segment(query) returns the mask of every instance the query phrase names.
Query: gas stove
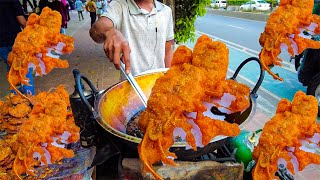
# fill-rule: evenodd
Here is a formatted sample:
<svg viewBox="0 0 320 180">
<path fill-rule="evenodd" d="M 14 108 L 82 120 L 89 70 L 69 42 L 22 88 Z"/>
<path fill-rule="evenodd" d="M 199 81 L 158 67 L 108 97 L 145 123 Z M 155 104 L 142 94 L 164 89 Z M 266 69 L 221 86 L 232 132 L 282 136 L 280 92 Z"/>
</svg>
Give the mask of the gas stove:
<svg viewBox="0 0 320 180">
<path fill-rule="evenodd" d="M 166 170 L 165 168 L 162 173 L 167 174 L 174 173 L 170 171 L 179 171 L 179 174 L 183 173 L 188 174 L 191 168 L 195 173 L 205 170 L 207 171 L 217 172 L 221 173 L 223 170 L 230 173 L 230 169 L 237 169 L 236 174 L 233 174 L 233 177 L 237 176 L 242 178 L 243 172 L 243 165 L 236 162 L 235 154 L 236 150 L 231 148 L 227 143 L 207 154 L 203 155 L 187 161 L 179 161 L 179 158 L 177 161 L 181 168 L 177 170 L 172 170 L 172 166 L 168 166 Z M 97 180 L 112 179 L 143 179 L 147 178 L 141 173 L 141 164 L 138 155 L 134 152 L 122 152 L 112 157 L 101 165 L 96 166 L 97 170 L 96 178 Z M 161 165 L 155 165 L 157 169 L 160 167 L 166 167 Z M 211 167 L 207 167 L 209 163 Z M 219 167 L 219 170 L 216 169 Z M 200 168 L 193 168 L 198 167 Z M 226 169 L 231 168 L 228 170 Z M 171 172 L 164 172 L 169 171 Z"/>
</svg>

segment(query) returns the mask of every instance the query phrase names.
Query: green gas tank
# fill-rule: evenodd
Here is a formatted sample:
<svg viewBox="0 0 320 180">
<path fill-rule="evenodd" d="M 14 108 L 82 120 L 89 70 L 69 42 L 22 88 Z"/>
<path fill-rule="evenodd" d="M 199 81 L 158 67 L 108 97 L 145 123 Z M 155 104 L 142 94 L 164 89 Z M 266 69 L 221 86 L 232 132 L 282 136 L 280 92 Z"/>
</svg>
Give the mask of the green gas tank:
<svg viewBox="0 0 320 180">
<path fill-rule="evenodd" d="M 262 130 L 254 131 L 256 132 L 251 132 L 246 130 L 242 130 L 240 134 L 238 136 L 231 138 L 231 140 L 230 141 L 233 148 L 237 149 L 235 155 L 237 162 L 241 163 L 241 161 L 244 165 L 244 168 L 247 169 L 251 167 L 250 165 L 252 162 L 252 153 L 255 145 L 256 146 L 258 142 L 258 133 Z M 247 166 L 249 165 L 250 167 Z"/>
</svg>

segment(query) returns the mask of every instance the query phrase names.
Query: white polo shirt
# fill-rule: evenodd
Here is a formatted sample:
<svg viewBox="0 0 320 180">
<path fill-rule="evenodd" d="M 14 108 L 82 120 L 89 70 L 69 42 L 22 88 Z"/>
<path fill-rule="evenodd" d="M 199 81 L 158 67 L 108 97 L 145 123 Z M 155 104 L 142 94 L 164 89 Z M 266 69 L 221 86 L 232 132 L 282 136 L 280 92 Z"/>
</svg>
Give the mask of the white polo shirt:
<svg viewBox="0 0 320 180">
<path fill-rule="evenodd" d="M 164 59 L 165 57 L 165 45 L 166 41 L 174 40 L 173 24 L 172 11 L 169 7 L 155 0 L 155 6 L 150 13 L 137 5 L 134 0 L 113 0 L 109 5 L 106 12 L 101 15 L 110 19 L 113 23 L 115 28 L 122 32 L 129 44 L 131 51 L 130 56 L 131 72 L 134 76 L 148 70 L 165 67 Z"/>
</svg>

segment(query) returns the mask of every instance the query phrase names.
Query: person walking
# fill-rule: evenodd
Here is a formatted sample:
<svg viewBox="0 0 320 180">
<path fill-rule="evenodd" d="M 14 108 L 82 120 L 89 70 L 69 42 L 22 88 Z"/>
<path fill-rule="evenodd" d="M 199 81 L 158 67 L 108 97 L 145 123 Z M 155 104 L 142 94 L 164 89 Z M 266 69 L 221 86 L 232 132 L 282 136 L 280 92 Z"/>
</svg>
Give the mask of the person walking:
<svg viewBox="0 0 320 180">
<path fill-rule="evenodd" d="M 43 8 L 45 7 L 49 7 L 50 6 L 50 2 L 47 0 L 39 0 L 39 10 L 40 12 L 38 13 L 41 13 Z"/>
<path fill-rule="evenodd" d="M 60 12 L 60 13 L 62 17 L 62 23 L 60 33 L 62 34 L 66 34 L 67 24 L 68 19 L 69 21 L 67 12 L 66 7 L 62 2 L 61 0 L 55 0 L 50 4 L 50 8 L 53 10 L 57 10 L 56 11 Z"/>
<path fill-rule="evenodd" d="M 90 31 L 90 35 L 95 42 L 104 44 L 103 47 L 105 53 L 108 58 L 115 66 L 118 70 L 120 67 L 120 59 L 121 57 L 125 65 L 126 74 L 130 72 L 135 76 L 148 70 L 159 68 L 168 68 L 171 66 L 172 52 L 172 45 L 174 40 L 173 21 L 172 11 L 171 8 L 157 1 L 149 0 L 114 0 L 107 6 L 107 12 L 103 14 L 91 28 Z M 121 75 L 121 79 L 123 80 L 125 76 Z"/>
<path fill-rule="evenodd" d="M 70 6 L 69 1 L 65 0 L 62 0 L 63 5 L 65 6 L 67 17 L 67 21 L 70 21 L 71 17 L 70 19 L 70 11 L 69 13 Z"/>
<path fill-rule="evenodd" d="M 22 3 L 22 4 L 25 14 L 28 14 L 27 6 L 28 2 L 30 6 L 31 7 L 33 12 L 35 12 L 35 11 L 37 7 L 37 2 L 38 1 L 34 0 L 32 2 L 29 0 L 23 0 Z M 7 0 L 3 0 L 1 1 L 5 1 Z"/>
<path fill-rule="evenodd" d="M 86 5 L 86 10 L 90 13 L 91 21 L 91 26 L 95 23 L 96 19 L 96 14 L 97 8 L 95 3 L 94 0 L 90 0 Z"/>
<path fill-rule="evenodd" d="M 67 0 L 68 3 L 70 7 L 71 12 L 73 12 L 74 9 L 75 11 L 75 1 L 71 0 Z"/>
<path fill-rule="evenodd" d="M 75 5 L 76 9 L 77 9 L 79 21 L 81 21 L 81 19 L 82 17 L 82 20 L 84 20 L 83 13 L 83 4 L 81 0 L 76 0 Z M 81 17 L 80 19 L 80 15 Z"/>
<path fill-rule="evenodd" d="M 100 18 L 100 17 L 103 12 L 103 4 L 101 0 L 97 0 L 96 3 L 97 12 L 96 10 L 98 18 Z"/>
<path fill-rule="evenodd" d="M 7 71 L 9 71 L 10 67 L 7 61 L 9 53 L 12 51 L 12 47 L 17 36 L 19 32 L 21 32 L 22 28 L 25 28 L 26 24 L 26 20 L 24 16 L 24 11 L 19 1 L 20 0 L 1 0 L 0 3 L 0 56 L 3 60 L 7 66 Z M 23 85 L 17 89 L 23 93 L 26 94 L 34 94 L 33 77 L 32 72 L 33 72 L 32 68 L 30 68 L 26 76 L 29 80 L 29 82 L 30 86 Z"/>
<path fill-rule="evenodd" d="M 102 6 L 102 11 L 103 13 L 106 12 L 109 1 L 107 0 L 102 0 L 102 4 L 103 8 Z"/>
</svg>

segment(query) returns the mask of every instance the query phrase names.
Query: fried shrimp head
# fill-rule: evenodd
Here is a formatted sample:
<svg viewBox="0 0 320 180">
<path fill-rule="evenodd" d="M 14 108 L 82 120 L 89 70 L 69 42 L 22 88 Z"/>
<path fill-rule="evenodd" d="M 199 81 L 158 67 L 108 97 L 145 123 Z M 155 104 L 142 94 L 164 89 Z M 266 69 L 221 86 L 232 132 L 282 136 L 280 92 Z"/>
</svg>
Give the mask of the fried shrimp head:
<svg viewBox="0 0 320 180">
<path fill-rule="evenodd" d="M 153 164 L 160 161 L 165 164 L 176 165 L 172 158 L 178 158 L 175 154 L 168 149 L 174 144 L 173 135 L 175 128 L 181 128 L 186 134 L 186 141 L 196 152 L 198 143 L 192 131 L 195 125 L 199 127 L 201 136 L 200 143 L 204 146 L 208 144 L 212 139 L 218 135 L 235 136 L 239 134 L 240 130 L 237 124 L 231 124 L 227 122 L 207 117 L 202 114 L 208 110 L 203 101 L 212 102 L 212 99 L 220 99 L 226 92 L 236 97 L 228 109 L 235 112 L 245 110 L 249 105 L 249 95 L 250 91 L 249 87 L 240 84 L 232 80 L 226 80 L 226 76 L 228 65 L 228 50 L 225 44 L 220 42 L 214 41 L 207 36 L 201 36 L 197 42 L 193 52 L 185 46 L 178 47 L 173 56 L 172 67 L 161 77 L 157 79 L 147 104 L 146 110 L 142 112 L 139 121 L 139 129 L 144 133 L 144 137 L 138 147 L 139 156 L 143 164 L 143 170 L 149 172 L 158 180 L 163 178 L 153 170 Z M 191 117 L 186 114 L 195 112 L 197 117 Z"/>
<path fill-rule="evenodd" d="M 12 49 L 8 56 L 8 61 L 10 68 L 8 75 L 8 80 L 12 89 L 23 96 L 16 88 L 16 85 L 24 84 L 29 85 L 29 80 L 26 76 L 30 68 L 36 71 L 37 74 L 41 75 L 49 73 L 54 68 L 67 68 L 69 65 L 66 60 L 61 60 L 49 54 L 54 50 L 57 53 L 63 54 L 64 53 L 70 53 L 74 48 L 73 44 L 74 42 L 73 38 L 62 34 L 60 34 L 61 20 L 61 16 L 59 12 L 53 11 L 49 8 L 45 6 L 40 16 L 32 13 L 28 19 L 26 28 L 18 34 Z"/>
<path fill-rule="evenodd" d="M 318 104 L 316 98 L 300 91 L 295 94 L 292 103 L 286 99 L 283 99 L 279 102 L 275 116 L 269 121 L 265 125 L 260 136 L 258 145 L 254 148 L 253 155 L 254 160 L 257 162 L 252 174 L 254 180 L 263 180 L 276 179 L 275 174 L 278 169 L 278 164 L 281 158 L 287 162 L 287 168 L 291 173 L 295 174 L 295 169 L 302 170 L 309 164 L 320 164 L 320 156 L 314 153 L 301 150 L 302 142 L 306 140 L 311 142 L 310 138 L 314 136 L 315 133 L 320 133 L 320 125 L 317 125 L 316 121 L 318 109 Z M 297 159 L 297 168 L 294 168 L 294 159 Z"/>
<path fill-rule="evenodd" d="M 275 65 L 280 67 L 282 60 L 278 56 L 280 55 L 281 51 L 285 51 L 287 48 L 291 56 L 297 55 L 302 53 L 305 49 L 310 48 L 316 49 L 320 48 L 320 42 L 314 41 L 309 38 L 311 37 L 306 37 L 302 34 L 305 29 L 311 33 L 316 33 L 320 32 L 320 19 L 318 15 L 312 14 L 312 10 L 314 5 L 314 0 L 281 0 L 279 7 L 275 11 L 271 13 L 269 17 L 264 31 L 261 35 L 259 41 L 262 48 L 259 57 L 262 63 L 264 69 L 277 80 L 284 80 L 272 72 L 269 68 Z"/>
</svg>

